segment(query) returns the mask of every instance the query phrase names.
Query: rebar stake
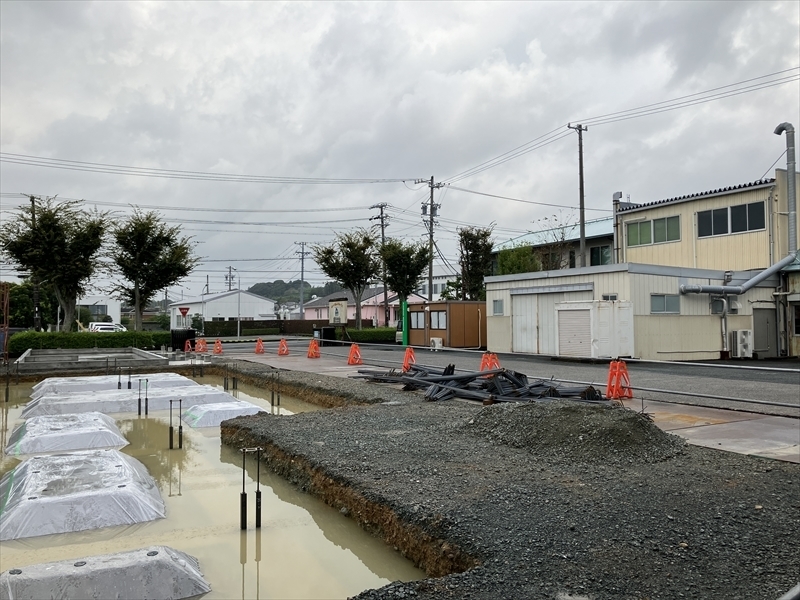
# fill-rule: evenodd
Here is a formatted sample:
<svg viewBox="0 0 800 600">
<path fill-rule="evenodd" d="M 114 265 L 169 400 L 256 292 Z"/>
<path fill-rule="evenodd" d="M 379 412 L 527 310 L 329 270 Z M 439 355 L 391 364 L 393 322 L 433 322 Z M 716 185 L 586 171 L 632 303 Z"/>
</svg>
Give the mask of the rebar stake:
<svg viewBox="0 0 800 600">
<path fill-rule="evenodd" d="M 121 367 L 118 371 L 118 389 L 122 389 L 121 376 Z"/>
<path fill-rule="evenodd" d="M 179 399 L 179 446 L 178 444 L 179 449 L 182 449 L 183 434 L 182 421 L 181 414 L 182 416 L 182 399 Z"/>
<path fill-rule="evenodd" d="M 170 414 L 169 437 L 169 449 L 172 450 L 174 446 L 174 438 L 173 415 L 173 399 L 169 399 L 170 409 Z"/>
<path fill-rule="evenodd" d="M 149 405 L 148 398 L 148 387 L 149 379 L 146 379 L 145 382 L 145 405 L 144 403 L 145 409 L 145 416 L 149 415 L 148 414 L 148 403 Z"/>
<path fill-rule="evenodd" d="M 261 526 L 261 502 L 260 479 L 260 461 L 261 449 L 260 447 L 256 449 L 257 465 L 256 469 L 257 473 L 256 508 L 256 527 L 258 530 Z"/>
<path fill-rule="evenodd" d="M 132 373 L 132 367 L 129 367 L 128 385 L 128 389 L 132 389 L 131 379 Z"/>
<path fill-rule="evenodd" d="M 232 379 L 232 386 L 234 390 L 238 390 L 238 378 L 234 376 Z"/>
<path fill-rule="evenodd" d="M 138 380 L 139 385 L 138 396 L 138 416 L 141 416 L 142 412 L 142 408 L 141 387 L 141 379 Z M 130 385 L 130 380 L 129 383 Z"/>
<path fill-rule="evenodd" d="M 245 473 L 246 453 L 246 449 L 242 449 L 242 490 L 240 498 L 240 526 L 241 530 L 247 530 L 247 495 L 245 489 Z"/>
</svg>

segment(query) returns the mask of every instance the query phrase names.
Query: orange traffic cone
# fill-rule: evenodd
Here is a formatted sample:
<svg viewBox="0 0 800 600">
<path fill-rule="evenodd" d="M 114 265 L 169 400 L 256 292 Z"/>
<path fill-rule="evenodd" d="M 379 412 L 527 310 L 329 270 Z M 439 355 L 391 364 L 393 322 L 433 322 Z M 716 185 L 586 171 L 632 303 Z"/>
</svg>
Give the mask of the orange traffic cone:
<svg viewBox="0 0 800 600">
<path fill-rule="evenodd" d="M 196 352 L 200 352 L 202 353 L 207 352 L 207 343 L 205 339 L 204 338 L 200 338 L 196 340 L 195 345 L 195 350 Z"/>
<path fill-rule="evenodd" d="M 187 353 L 192 351 L 192 349 L 191 340 L 187 339 L 188 340 L 185 340 L 184 348 L 184 352 Z"/>
<path fill-rule="evenodd" d="M 216 355 L 223 354 L 222 344 L 220 338 L 215 341 L 213 353 L 214 354 Z"/>
<path fill-rule="evenodd" d="M 307 356 L 309 358 L 320 358 L 320 352 L 318 343 L 316 339 L 312 339 L 309 345 Z"/>
<path fill-rule="evenodd" d="M 358 345 L 354 343 L 351 347 L 348 359 L 348 365 L 363 365 L 363 363 Z"/>
<path fill-rule="evenodd" d="M 256 344 L 255 349 L 255 353 L 258 354 L 263 354 L 264 352 L 264 346 L 263 342 L 261 338 L 258 338 Z"/>
<path fill-rule="evenodd" d="M 278 353 L 279 356 L 285 356 L 289 355 L 289 351 L 287 343 L 285 339 L 281 339 L 279 344 Z"/>
<path fill-rule="evenodd" d="M 406 347 L 404 358 L 402 371 L 405 372 L 409 371 L 411 365 L 416 363 L 415 356 L 413 348 L 409 346 L 410 347 Z"/>
</svg>

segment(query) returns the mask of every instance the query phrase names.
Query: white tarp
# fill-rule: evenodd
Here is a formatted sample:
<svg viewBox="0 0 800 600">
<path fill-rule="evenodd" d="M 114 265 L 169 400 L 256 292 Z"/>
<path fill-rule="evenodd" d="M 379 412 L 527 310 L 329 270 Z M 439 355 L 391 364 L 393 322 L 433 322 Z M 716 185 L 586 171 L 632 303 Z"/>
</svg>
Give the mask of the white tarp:
<svg viewBox="0 0 800 600">
<path fill-rule="evenodd" d="M 126 446 L 128 442 L 119 431 L 113 419 L 99 412 L 91 412 L 82 414 L 48 415 L 33 417 L 16 427 L 10 436 L 4 453 L 9 456 L 14 456 L 61 452 L 102 448 L 120 448 Z"/>
<path fill-rule="evenodd" d="M 128 389 L 129 377 L 126 373 L 121 376 L 114 375 L 75 377 L 53 377 L 45 379 L 34 386 L 30 397 L 34 399 L 47 395 L 85 391 L 108 391 L 117 390 L 120 383 L 123 389 Z M 187 377 L 174 373 L 154 373 L 150 374 L 134 374 L 130 376 L 131 390 L 138 390 L 140 383 L 144 389 L 146 379 L 148 388 L 191 386 L 198 385 L 195 381 Z"/>
<path fill-rule="evenodd" d="M 129 525 L 165 517 L 165 506 L 155 482 L 140 462 L 113 449 L 34 457 L 26 460 L 4 475 L 0 483 L 0 541 L 60 533 L 65 533 L 119 525 Z"/>
<path fill-rule="evenodd" d="M 264 410 L 252 403 L 236 400 L 231 402 L 216 403 L 192 406 L 182 414 L 182 420 L 190 426 L 194 428 L 201 427 L 218 427 L 223 420 L 245 415 L 251 415 Z"/>
<path fill-rule="evenodd" d="M 183 599 L 209 592 L 211 588 L 203 576 L 196 558 L 167 546 L 153 546 L 136 550 L 33 565 L 16 569 L 11 569 L 0 574 L 0 600 L 38 600 L 46 598 L 55 598 L 73 600 L 127 598 L 146 599 Z"/>
<path fill-rule="evenodd" d="M 207 385 L 199 385 L 173 388 L 160 388 L 144 390 L 124 390 L 77 392 L 43 396 L 28 403 L 23 410 L 21 418 L 52 414 L 68 414 L 95 411 L 106 413 L 138 412 L 138 399 L 141 398 L 143 414 L 145 409 L 145 397 L 148 398 L 149 411 L 166 410 L 170 408 L 170 400 L 174 400 L 173 409 L 179 409 L 178 400 L 183 399 L 182 406 L 230 401 L 235 400 L 230 394 Z"/>
</svg>

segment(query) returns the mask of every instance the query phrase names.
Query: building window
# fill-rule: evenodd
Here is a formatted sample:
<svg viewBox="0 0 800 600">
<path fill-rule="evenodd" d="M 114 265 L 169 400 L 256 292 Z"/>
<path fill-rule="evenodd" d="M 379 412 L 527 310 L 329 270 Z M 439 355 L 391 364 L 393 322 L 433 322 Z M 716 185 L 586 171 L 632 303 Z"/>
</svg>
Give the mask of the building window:
<svg viewBox="0 0 800 600">
<path fill-rule="evenodd" d="M 651 294 L 651 314 L 680 314 L 680 295 Z"/>
<path fill-rule="evenodd" d="M 627 224 L 627 246 L 648 245 L 654 243 L 662 243 L 676 241 L 680 240 L 680 216 L 672 216 L 663 218 Z M 609 263 L 597 263 L 600 264 L 610 264 L 610 246 L 609 249 Z"/>
<path fill-rule="evenodd" d="M 658 219 L 653 219 L 653 239 L 654 243 L 659 243 L 676 241 L 680 240 L 680 216 L 675 216 Z"/>
<path fill-rule="evenodd" d="M 576 254 L 574 250 L 570 250 L 569 253 L 569 268 L 575 268 L 576 266 Z"/>
<path fill-rule="evenodd" d="M 794 305 L 794 336 L 800 336 L 800 305 Z"/>
<path fill-rule="evenodd" d="M 493 312 L 493 316 L 502 316 L 504 312 L 504 301 L 501 299 L 494 299 L 492 303 Z"/>
<path fill-rule="evenodd" d="M 438 329 L 442 330 L 447 328 L 447 315 L 446 311 L 431 311 L 430 314 L 431 325 L 431 329 Z"/>
<path fill-rule="evenodd" d="M 734 295 L 730 296 L 727 296 L 728 309 L 727 310 L 728 314 L 738 314 L 738 302 L 737 304 L 738 297 Z M 722 314 L 723 308 L 723 300 L 718 298 L 711 301 L 711 314 Z"/>
<path fill-rule="evenodd" d="M 609 301 L 616 301 L 618 300 L 618 296 L 615 292 L 610 294 L 603 294 L 602 296 L 602 300 Z"/>
<path fill-rule="evenodd" d="M 627 224 L 627 246 L 647 245 L 652 243 L 651 228 L 651 222 L 650 220 Z"/>
<path fill-rule="evenodd" d="M 590 265 L 594 266 L 611 264 L 611 249 L 610 244 L 605 246 L 594 247 L 590 249 Z"/>
<path fill-rule="evenodd" d="M 413 329 L 425 329 L 425 313 L 421 311 L 409 312 L 410 328 Z"/>
<path fill-rule="evenodd" d="M 705 211 L 698 212 L 698 237 L 705 237 L 759 230 L 765 229 L 765 212 L 764 201 Z"/>
<path fill-rule="evenodd" d="M 211 321 L 225 321 L 225 318 L 223 317 L 212 317 Z"/>
</svg>

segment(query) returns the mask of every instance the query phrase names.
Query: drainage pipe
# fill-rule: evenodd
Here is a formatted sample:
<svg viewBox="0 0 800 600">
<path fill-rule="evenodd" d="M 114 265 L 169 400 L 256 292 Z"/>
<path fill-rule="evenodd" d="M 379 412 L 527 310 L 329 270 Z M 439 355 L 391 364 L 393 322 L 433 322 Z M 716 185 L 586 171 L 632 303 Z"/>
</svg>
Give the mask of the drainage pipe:
<svg viewBox="0 0 800 600">
<path fill-rule="evenodd" d="M 788 249 L 791 254 L 797 252 L 797 223 L 796 200 L 796 176 L 795 172 L 796 168 L 795 145 L 795 130 L 792 124 L 785 122 L 777 126 L 774 132 L 777 136 L 786 133 L 787 159 L 787 192 L 788 214 L 788 230 L 789 244 Z"/>
<path fill-rule="evenodd" d="M 790 254 L 780 261 L 756 275 L 742 285 L 734 286 L 727 285 L 723 286 L 701 285 L 680 285 L 680 294 L 702 294 L 702 293 L 724 295 L 729 294 L 738 295 L 742 295 L 750 289 L 798 259 L 796 249 Z"/>
</svg>

